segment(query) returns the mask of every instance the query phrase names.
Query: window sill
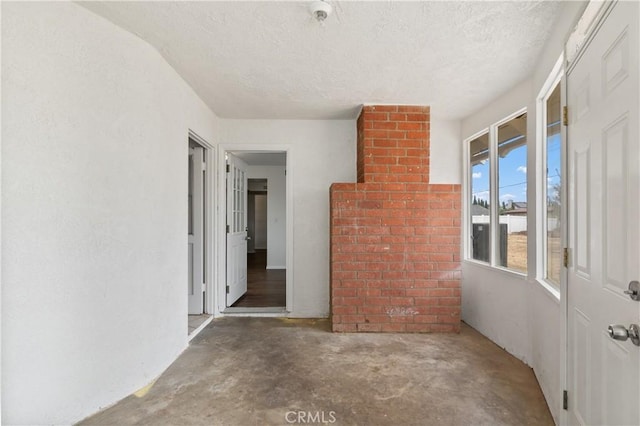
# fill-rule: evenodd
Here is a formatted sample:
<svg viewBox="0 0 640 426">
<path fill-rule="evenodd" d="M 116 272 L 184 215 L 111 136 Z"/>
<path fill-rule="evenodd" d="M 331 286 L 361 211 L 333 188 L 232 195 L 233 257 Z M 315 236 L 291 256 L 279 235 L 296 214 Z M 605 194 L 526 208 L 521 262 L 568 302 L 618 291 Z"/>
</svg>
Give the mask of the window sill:
<svg viewBox="0 0 640 426">
<path fill-rule="evenodd" d="M 527 275 L 523 273 L 500 267 L 493 266 L 485 262 L 478 261 L 473 259 L 464 259 L 465 263 L 476 266 L 481 267 L 485 269 L 512 276 L 516 278 L 522 279 L 523 281 L 527 281 Z"/>
<path fill-rule="evenodd" d="M 518 278 L 524 281 L 529 282 L 526 274 L 521 273 L 503 268 L 499 267 L 495 267 L 483 262 L 472 259 L 464 259 L 463 263 L 488 270 Z M 560 290 L 544 280 L 538 279 L 534 279 L 537 287 L 541 289 L 543 293 L 557 304 L 560 304 L 561 298 Z"/>
<path fill-rule="evenodd" d="M 559 304 L 561 299 L 561 295 L 560 290 L 556 288 L 549 283 L 544 280 L 540 279 L 536 279 L 535 281 L 545 294 L 555 302 Z"/>
</svg>

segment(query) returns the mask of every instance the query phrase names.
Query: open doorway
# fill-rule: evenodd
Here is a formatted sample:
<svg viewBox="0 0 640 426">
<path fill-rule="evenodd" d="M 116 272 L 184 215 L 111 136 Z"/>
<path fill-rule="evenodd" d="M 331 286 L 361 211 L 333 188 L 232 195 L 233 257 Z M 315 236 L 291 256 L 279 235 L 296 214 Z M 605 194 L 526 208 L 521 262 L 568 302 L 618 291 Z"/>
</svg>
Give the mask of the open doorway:
<svg viewBox="0 0 640 426">
<path fill-rule="evenodd" d="M 248 228 L 247 261 L 247 292 L 231 307 L 286 307 L 286 268 L 281 265 L 272 265 L 273 260 L 278 256 L 269 256 L 269 187 L 267 178 L 248 178 L 248 185 L 247 222 Z M 278 218 L 278 209 L 271 209 L 272 215 L 271 219 L 277 226 Z M 272 238 L 280 237 L 277 232 L 272 232 Z M 271 250 L 280 250 L 280 247 L 271 246 Z M 259 175 L 259 171 L 253 175 Z M 280 231 L 284 231 L 283 227 Z"/>
<path fill-rule="evenodd" d="M 227 260 L 226 283 L 226 301 L 225 312 L 254 312 L 266 309 L 281 312 L 287 307 L 287 182 L 286 173 L 287 155 L 283 152 L 227 151 L 226 196 L 227 213 L 226 218 L 227 237 L 226 246 Z"/>
<path fill-rule="evenodd" d="M 209 211 L 208 206 L 210 200 L 209 191 L 211 190 L 209 165 L 213 163 L 211 159 L 211 151 L 204 142 L 195 135 L 190 134 L 188 141 L 188 206 L 188 282 L 187 286 L 188 312 L 188 336 L 194 335 L 206 325 L 212 316 L 207 314 L 208 283 L 210 283 L 211 269 L 210 254 L 212 246 L 208 233 L 210 229 L 210 221 L 207 215 Z"/>
</svg>

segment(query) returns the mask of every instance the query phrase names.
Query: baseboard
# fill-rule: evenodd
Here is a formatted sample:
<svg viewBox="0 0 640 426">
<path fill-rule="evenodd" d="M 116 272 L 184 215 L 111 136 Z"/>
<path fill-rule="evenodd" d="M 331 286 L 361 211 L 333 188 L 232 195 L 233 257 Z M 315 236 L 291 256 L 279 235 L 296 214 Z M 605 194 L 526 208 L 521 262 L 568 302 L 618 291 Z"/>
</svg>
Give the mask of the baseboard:
<svg viewBox="0 0 640 426">
<path fill-rule="evenodd" d="M 252 317 L 250 316 L 259 317 L 287 317 L 289 313 L 286 309 L 286 307 L 227 307 L 222 313 L 223 316 L 243 316 Z"/>
<path fill-rule="evenodd" d="M 192 332 L 188 336 L 188 340 L 189 342 L 197 336 L 207 325 L 213 321 L 214 317 L 215 316 L 211 315 L 205 321 Z"/>
<path fill-rule="evenodd" d="M 266 269 L 286 269 L 286 266 L 268 266 L 270 265 L 266 266 Z"/>
</svg>

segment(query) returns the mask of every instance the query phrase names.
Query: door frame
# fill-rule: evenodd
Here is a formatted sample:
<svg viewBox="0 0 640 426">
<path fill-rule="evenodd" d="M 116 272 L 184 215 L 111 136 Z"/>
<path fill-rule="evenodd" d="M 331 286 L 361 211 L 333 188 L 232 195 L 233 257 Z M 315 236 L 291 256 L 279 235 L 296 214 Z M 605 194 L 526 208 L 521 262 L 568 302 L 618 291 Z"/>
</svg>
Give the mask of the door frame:
<svg viewBox="0 0 640 426">
<path fill-rule="evenodd" d="M 567 287 L 568 269 L 562 265 L 560 273 L 560 282 L 557 288 L 545 279 L 546 265 L 542 260 L 546 255 L 546 233 L 540 232 L 546 229 L 546 192 L 547 182 L 546 169 L 540 166 L 546 163 L 546 132 L 542 130 L 546 122 L 546 99 L 556 85 L 560 84 L 560 105 L 561 113 L 566 105 L 566 70 L 565 53 L 562 51 L 536 97 L 536 150 L 535 154 L 536 174 L 535 180 L 537 189 L 536 194 L 536 283 L 542 287 L 549 298 L 560 306 L 560 382 L 560 394 L 567 389 L 568 367 L 568 312 Z M 562 208 L 560 218 L 561 246 L 564 250 L 568 245 L 568 186 L 567 136 L 567 126 L 562 123 L 560 125 L 561 149 L 562 181 L 560 199 Z M 563 409 L 560 415 L 560 424 L 566 424 L 567 418 L 567 411 Z"/>
<path fill-rule="evenodd" d="M 203 310 L 205 314 L 213 314 L 215 310 L 215 299 L 214 282 L 215 284 L 214 268 L 218 268 L 217 262 L 213 261 L 217 258 L 217 248 L 214 242 L 216 234 L 215 229 L 215 218 L 216 210 L 213 203 L 215 199 L 214 195 L 217 163 L 216 160 L 216 147 L 208 142 L 191 129 L 188 130 L 188 138 L 200 145 L 204 148 L 204 156 L 207 167 L 204 194 L 204 205 L 205 209 L 204 222 L 204 246 L 205 254 L 204 258 L 205 270 L 205 297 Z"/>
<path fill-rule="evenodd" d="M 218 232 L 216 240 L 217 247 L 216 264 L 216 299 L 214 316 L 223 316 L 227 314 L 249 316 L 288 316 L 294 309 L 293 301 L 294 285 L 294 255 L 293 244 L 294 238 L 293 215 L 293 195 L 292 186 L 294 174 L 294 167 L 291 158 L 291 146 L 286 144 L 263 145 L 259 144 L 227 144 L 218 144 L 217 167 L 217 223 L 216 228 Z M 248 308 L 244 309 L 234 308 L 233 312 L 224 313 L 227 308 L 226 303 L 226 189 L 226 153 L 238 151 L 252 153 L 285 153 L 287 159 L 285 184 L 286 200 L 286 283 L 286 306 L 284 311 L 271 311 L 264 308 Z"/>
</svg>

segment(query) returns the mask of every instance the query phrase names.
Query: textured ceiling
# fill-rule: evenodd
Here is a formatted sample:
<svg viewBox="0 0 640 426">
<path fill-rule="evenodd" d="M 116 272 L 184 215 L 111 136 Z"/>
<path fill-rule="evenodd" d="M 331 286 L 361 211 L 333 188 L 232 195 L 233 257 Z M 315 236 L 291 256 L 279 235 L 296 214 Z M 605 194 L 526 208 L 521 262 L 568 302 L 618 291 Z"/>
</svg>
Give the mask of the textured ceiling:
<svg viewBox="0 0 640 426">
<path fill-rule="evenodd" d="M 309 11 L 310 1 L 268 2 L 110 2 L 81 2 L 83 6 L 137 35 L 155 47 L 219 116 L 226 118 L 280 118 L 285 119 L 354 118 L 361 104 L 416 104 L 431 105 L 433 114 L 443 118 L 462 118 L 529 76 L 562 6 L 562 2 L 549 1 L 511 2 L 382 2 L 330 1 L 335 12 L 322 24 L 314 20 Z"/>
</svg>

